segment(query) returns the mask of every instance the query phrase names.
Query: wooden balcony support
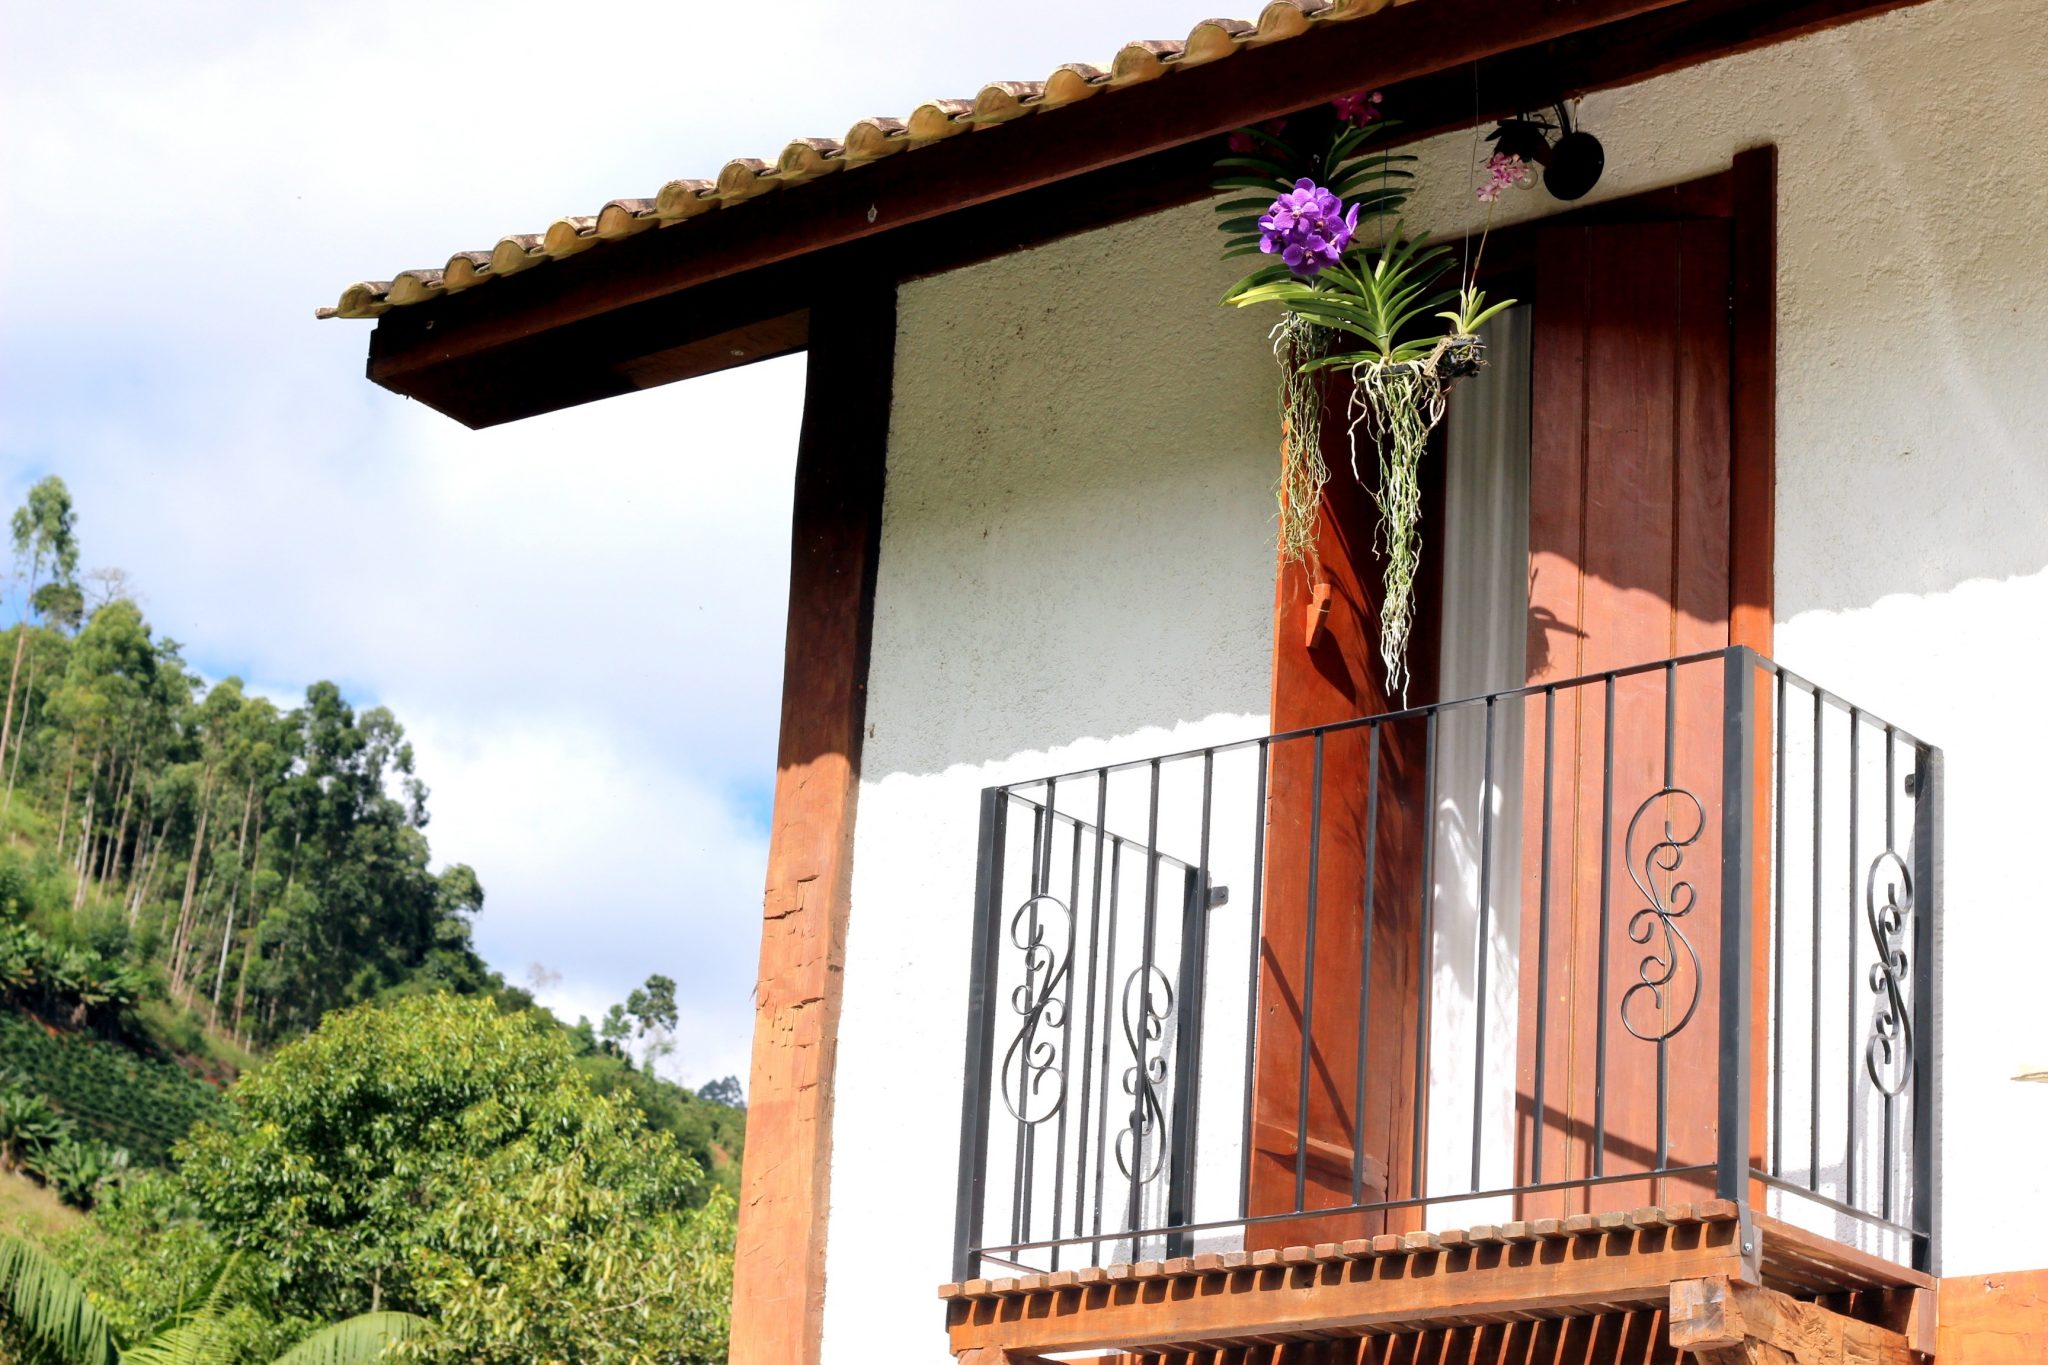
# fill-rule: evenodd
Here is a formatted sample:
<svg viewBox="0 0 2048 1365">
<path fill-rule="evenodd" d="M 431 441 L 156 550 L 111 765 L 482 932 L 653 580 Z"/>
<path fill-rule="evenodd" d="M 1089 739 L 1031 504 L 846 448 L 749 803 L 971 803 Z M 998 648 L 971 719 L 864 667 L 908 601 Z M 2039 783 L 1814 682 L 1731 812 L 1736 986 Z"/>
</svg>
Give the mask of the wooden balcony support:
<svg viewBox="0 0 2048 1365">
<path fill-rule="evenodd" d="M 1588 1341 L 1610 1328 L 1641 1338 L 1656 1359 L 1691 1349 L 1702 1361 L 1814 1365 L 1835 1360 L 1907 1365 L 1909 1352 L 1931 1349 L 1931 1281 L 1915 1272 L 1718 1201 L 1482 1226 L 1460 1231 L 1391 1234 L 1339 1243 L 1226 1253 L 945 1285 L 950 1347 L 962 1361 L 1025 1365 L 1041 1356 L 1088 1350 L 1110 1351 L 1105 1361 L 1210 1359 L 1295 1360 L 1275 1345 L 1421 1334 L 1497 1335 L 1503 1347 L 1528 1325 L 1586 1318 Z M 1667 1314 L 1673 1337 L 1662 1342 Z"/>
<path fill-rule="evenodd" d="M 1915 1365 L 1914 1339 L 1924 1343 L 1922 1354 L 1932 1354 L 1932 1323 L 1927 1313 L 1910 1314 L 1906 1331 L 1867 1321 L 1760 1286 L 1740 1285 L 1721 1278 L 1673 1283 L 1668 1318 L 1669 1346 L 1689 1353 L 1696 1365 Z"/>
</svg>

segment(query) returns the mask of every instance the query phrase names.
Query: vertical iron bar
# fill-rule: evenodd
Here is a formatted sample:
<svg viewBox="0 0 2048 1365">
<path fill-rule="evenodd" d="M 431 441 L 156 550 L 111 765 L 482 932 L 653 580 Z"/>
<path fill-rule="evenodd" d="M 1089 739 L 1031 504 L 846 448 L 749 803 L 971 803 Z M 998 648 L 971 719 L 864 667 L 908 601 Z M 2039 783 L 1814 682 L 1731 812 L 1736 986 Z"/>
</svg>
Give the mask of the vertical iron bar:
<svg viewBox="0 0 2048 1365">
<path fill-rule="evenodd" d="M 1940 1200 L 1941 1160 L 1936 1107 L 1940 1096 L 1942 967 L 1939 960 L 1945 927 L 1938 920 L 1943 900 L 1944 812 L 1944 756 L 1938 748 L 1921 750 L 1915 787 L 1912 876 L 1915 955 L 1913 996 L 1915 1067 L 1911 1090 L 1913 1160 L 1912 1193 L 1915 1209 L 1911 1222 L 1924 1239 L 1916 1250 L 1915 1267 L 1932 1276 L 1940 1276 Z"/>
<path fill-rule="evenodd" d="M 1550 687 L 1544 691 L 1544 742 L 1539 899 L 1537 984 L 1531 1184 L 1543 1184 L 1542 1158 L 1547 1121 L 1546 1096 L 1546 1068 L 1553 805 L 1553 788 L 1556 688 Z"/>
<path fill-rule="evenodd" d="M 1074 963 L 1074 953 L 1077 946 L 1081 858 L 1083 841 L 1083 822 L 1075 817 L 1070 855 L 1070 875 L 1067 908 L 1068 931 L 1065 957 L 1067 982 L 1067 997 L 1061 1022 L 1060 1071 L 1060 1103 L 1055 1147 L 1052 1238 L 1057 1242 L 1064 1232 L 1066 1158 L 1070 1115 L 1072 1038 L 1075 997 L 1074 985 L 1078 978 Z M 1056 1245 L 1050 1249 L 1051 1269 L 1058 1270 L 1063 1247 Z"/>
<path fill-rule="evenodd" d="M 1254 832 L 1246 1005 L 1239 1217 L 1249 1216 L 1249 1189 L 1253 1147 L 1253 1091 L 1257 1044 L 1257 1026 L 1262 932 L 1263 857 L 1265 851 L 1269 738 L 1260 738 L 1257 747 L 1257 770 L 1254 794 Z"/>
<path fill-rule="evenodd" d="M 1303 987 L 1298 1074 L 1294 1211 L 1304 1209 L 1308 1142 L 1310 1062 L 1313 1045 L 1314 998 L 1318 913 L 1323 783 L 1325 760 L 1325 735 L 1321 729 L 1314 731 L 1310 830 L 1307 869 L 1307 893 Z"/>
<path fill-rule="evenodd" d="M 1146 876 L 1140 963 L 1138 968 L 1139 1002 L 1134 1044 L 1137 1065 L 1133 1097 L 1130 1208 L 1131 1252 L 1133 1261 L 1139 1260 L 1140 1246 L 1136 1231 L 1141 1226 L 1143 1174 L 1146 1168 L 1144 1133 L 1151 1096 L 1148 1052 L 1151 1018 L 1151 977 L 1155 965 L 1159 868 L 1158 836 L 1161 777 L 1161 759 L 1151 759 L 1150 766 L 1145 872 Z"/>
<path fill-rule="evenodd" d="M 1007 792 L 991 787 L 982 792 L 968 996 L 967 1038 L 953 1266 L 956 1282 L 973 1278 L 979 1259 L 971 1250 L 982 1235 L 987 1179 L 986 1161 L 993 1075 L 996 969 Z"/>
<path fill-rule="evenodd" d="M 1750 976 L 1752 917 L 1753 803 L 1749 798 L 1755 755 L 1754 679 L 1757 657 L 1751 649 L 1737 646 L 1726 654 L 1724 680 L 1724 743 L 1722 859 L 1722 906 L 1719 959 L 1721 1035 L 1717 1168 L 1717 1196 L 1747 1205 L 1750 1161 L 1750 1050 L 1752 1003 Z"/>
<path fill-rule="evenodd" d="M 1774 774 L 1774 898 L 1771 928 L 1774 936 L 1772 1041 L 1773 1057 L 1771 1127 L 1772 1155 L 1771 1175 L 1784 1178 L 1783 1134 L 1784 1044 L 1788 1030 L 1785 1012 L 1785 920 L 1787 909 L 1786 878 L 1786 756 L 1788 683 L 1782 670 L 1776 674 L 1775 705 L 1775 739 L 1772 755 Z"/>
<path fill-rule="evenodd" d="M 1482 766 L 1480 900 L 1477 934 L 1473 1108 L 1471 1143 L 1471 1191 L 1476 1194 L 1481 1190 L 1489 947 L 1495 728 L 1496 722 L 1496 698 L 1489 696 L 1485 704 L 1484 749 Z"/>
<path fill-rule="evenodd" d="M 1367 726 L 1368 770 L 1363 903 L 1355 1092 L 1353 1119 L 1352 1204 L 1363 1203 L 1364 1123 L 1370 1031 L 1371 977 L 1375 906 L 1375 867 L 1378 836 L 1377 819 L 1379 772 L 1379 725 Z"/>
<path fill-rule="evenodd" d="M 1596 1178 L 1604 1175 L 1606 1091 L 1609 992 L 1614 772 L 1616 678 L 1609 672 L 1604 681 L 1602 820 L 1599 892 L 1596 1040 L 1594 1146 L 1592 1174 Z"/>
<path fill-rule="evenodd" d="M 1097 1154 L 1094 1188 L 1092 1230 L 1098 1237 L 1103 1229 L 1105 1175 L 1113 1150 L 1106 1126 L 1110 1103 L 1112 1076 L 1110 1061 L 1113 1045 L 1118 989 L 1116 974 L 1117 930 L 1120 904 L 1122 837 L 1112 837 L 1110 856 L 1110 896 L 1102 1009 L 1103 1021 L 1101 1060 L 1101 1101 L 1098 1109 L 1096 1138 Z M 1101 1242 L 1093 1243 L 1094 1254 L 1100 1258 Z"/>
<path fill-rule="evenodd" d="M 1083 1225 L 1089 1160 L 1089 1121 L 1091 1117 L 1098 967 L 1103 906 L 1103 873 L 1105 868 L 1107 768 L 1097 769 L 1097 792 L 1087 977 L 1087 987 L 1076 1004 L 1085 1011 L 1076 1173 L 1073 1228 L 1078 1235 Z M 1095 1262 L 1100 1245 L 1090 1244 L 1090 1261 Z M 1102 1159 L 1099 1146 L 1094 1154 L 1098 1169 Z"/>
<path fill-rule="evenodd" d="M 1199 1087 L 1205 989 L 1209 890 L 1210 813 L 1213 796 L 1214 749 L 1203 752 L 1202 786 L 1198 865 L 1187 872 L 1181 943 L 1181 962 L 1176 1039 L 1176 1067 L 1174 1119 L 1166 1135 L 1174 1159 L 1168 1190 L 1168 1227 L 1177 1229 L 1193 1221 L 1199 1123 Z M 1176 1231 L 1168 1237 L 1168 1257 L 1187 1254 L 1188 1234 Z"/>
<path fill-rule="evenodd" d="M 1880 1157 L 1882 1177 L 1882 1216 L 1888 1220 L 1896 1220 L 1894 1210 L 1896 1135 L 1894 1097 L 1888 1092 L 1882 1094 L 1883 1136 Z M 1884 727 L 1885 759 L 1885 850 L 1896 853 L 1897 843 L 1895 787 L 1897 779 L 1895 730 L 1888 724 Z"/>
<path fill-rule="evenodd" d="M 1810 961 L 1809 1156 L 1809 1189 L 1818 1194 L 1821 1181 L 1821 1126 L 1820 1121 L 1822 1005 L 1823 881 L 1824 733 L 1824 702 L 1818 687 L 1813 690 L 1813 797 L 1811 851 Z"/>
<path fill-rule="evenodd" d="M 1433 706 L 1425 711 L 1425 789 L 1422 810 L 1422 865 L 1420 893 L 1421 901 L 1417 976 L 1417 1016 L 1411 1159 L 1411 1198 L 1422 1199 L 1425 1195 L 1425 1129 L 1428 1091 L 1433 965 L 1434 835 L 1436 820 L 1439 709 Z"/>
<path fill-rule="evenodd" d="M 1857 1206 L 1857 1126 L 1859 1090 L 1856 1039 L 1857 997 L 1857 908 L 1859 873 L 1860 765 L 1861 711 L 1852 705 L 1849 710 L 1849 853 L 1847 882 L 1845 1016 L 1845 1066 L 1844 1203 Z"/>
<path fill-rule="evenodd" d="M 1669 1166 L 1669 1067 L 1668 1046 L 1669 1010 L 1659 991 L 1659 1002 L 1665 1013 L 1659 1020 L 1659 1031 L 1656 1043 L 1656 1130 L 1655 1169 L 1661 1170 Z M 1675 704 L 1676 664 L 1667 662 L 1664 671 L 1665 684 L 1662 788 L 1669 790 L 1675 786 Z M 1668 796 L 1665 800 L 1665 838 L 1673 837 Z M 1724 802 L 1732 798 L 1724 794 Z"/>
<path fill-rule="evenodd" d="M 1013 1244 L 1030 1240 L 1031 1185 L 1034 1167 L 1035 1128 L 1022 1117 L 1025 1106 L 1020 1105 L 1017 1117 L 1017 1133 L 1013 1154 L 1015 1167 L 1011 1219 Z M 1045 891 L 1042 879 L 1050 836 L 1048 807 L 1033 807 L 1032 860 L 1027 883 L 1028 909 L 1025 943 L 1035 945 L 1038 931 L 1038 897 Z M 1026 1062 L 1026 1085 L 1020 1088 L 1020 1093 L 1028 1092 L 1028 1061 L 1035 1049 L 1035 1023 L 1026 1017 L 1026 1037 L 1020 1051 Z M 1023 953 L 1024 976 L 1022 989 L 1027 999 L 1031 995 L 1034 958 L 1029 948 Z"/>
</svg>

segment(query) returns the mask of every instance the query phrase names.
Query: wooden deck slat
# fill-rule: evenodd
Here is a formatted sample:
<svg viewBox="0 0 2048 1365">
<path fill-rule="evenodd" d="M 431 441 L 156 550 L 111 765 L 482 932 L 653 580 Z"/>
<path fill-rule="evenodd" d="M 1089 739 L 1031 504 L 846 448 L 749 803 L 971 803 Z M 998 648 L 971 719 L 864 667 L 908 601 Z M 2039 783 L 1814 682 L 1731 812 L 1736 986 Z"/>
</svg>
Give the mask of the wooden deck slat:
<svg viewBox="0 0 2048 1365">
<path fill-rule="evenodd" d="M 1934 1288 L 1936 1282 L 1924 1273 L 1769 1217 L 1759 1216 L 1754 1220 L 1760 1235 L 1767 1276 L 1773 1259 L 1792 1261 L 1822 1270 L 1831 1288 L 1876 1288 L 1891 1287 Z"/>
<path fill-rule="evenodd" d="M 1136 1365 L 1236 1365 L 1274 1360 L 1352 1359 L 1343 1343 L 1365 1336 L 1465 1343 L 1477 1351 L 1480 1332 L 1540 1331 L 1562 1319 L 1607 1322 L 1598 1332 L 1633 1330 L 1614 1325 L 1658 1313 L 1671 1280 L 1703 1278 L 1743 1266 L 1763 1287 L 1796 1297 L 1846 1302 L 1875 1293 L 1910 1296 L 1933 1287 L 1927 1276 L 1772 1218 L 1753 1217 L 1754 1255 L 1741 1255 L 1739 1209 L 1728 1201 L 1706 1201 L 1593 1215 L 1476 1225 L 1466 1230 L 1396 1234 L 1246 1252 L 1207 1252 L 1160 1261 L 971 1281 L 942 1287 L 955 1349 L 999 1345 L 1022 1353 L 1098 1349 L 1137 1353 L 1106 1358 Z M 1297 1356 L 1268 1354 L 1290 1342 Z"/>
<path fill-rule="evenodd" d="M 1417 1327 L 1451 1327 L 1613 1309 L 1655 1308 L 1666 1301 L 1672 1280 L 1754 1276 L 1753 1265 L 1739 1251 L 1740 1226 L 1721 1219 L 1697 1227 L 1604 1233 L 1528 1245 L 1425 1250 L 1371 1259 L 1264 1265 L 1228 1273 L 1108 1283 L 1062 1293 L 952 1300 L 948 1326 L 954 1351 L 998 1346 L 1028 1353 L 1094 1349 L 1172 1350 L 1193 1342 L 1248 1337 L 1302 1340 Z"/>
</svg>

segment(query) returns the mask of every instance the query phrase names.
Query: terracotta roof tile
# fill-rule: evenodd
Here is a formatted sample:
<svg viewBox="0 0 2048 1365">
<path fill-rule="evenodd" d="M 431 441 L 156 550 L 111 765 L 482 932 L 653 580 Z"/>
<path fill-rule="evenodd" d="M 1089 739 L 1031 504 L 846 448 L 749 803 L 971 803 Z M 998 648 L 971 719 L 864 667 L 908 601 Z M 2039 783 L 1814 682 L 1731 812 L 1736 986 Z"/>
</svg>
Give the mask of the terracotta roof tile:
<svg viewBox="0 0 2048 1365">
<path fill-rule="evenodd" d="M 320 317 L 373 318 L 384 312 L 470 288 L 654 228 L 670 229 L 715 209 L 924 146 L 1229 57 L 1246 48 L 1296 38 L 1321 25 L 1359 18 L 1405 0 L 1271 0 L 1254 20 L 1215 18 L 1198 22 L 1185 39 L 1129 43 L 1117 52 L 1107 70 L 1080 63 L 1060 65 L 1042 81 L 995 82 L 982 87 L 973 99 L 935 99 L 922 104 L 905 118 L 871 117 L 853 123 L 842 139 L 801 138 L 791 142 L 772 160 L 741 158 L 728 162 L 713 179 L 669 180 L 653 197 L 612 199 L 596 215 L 561 217 L 543 233 L 506 236 L 490 250 L 459 251 L 441 267 L 401 271 L 389 281 L 364 281 L 345 288 L 334 306 L 316 310 Z"/>
</svg>

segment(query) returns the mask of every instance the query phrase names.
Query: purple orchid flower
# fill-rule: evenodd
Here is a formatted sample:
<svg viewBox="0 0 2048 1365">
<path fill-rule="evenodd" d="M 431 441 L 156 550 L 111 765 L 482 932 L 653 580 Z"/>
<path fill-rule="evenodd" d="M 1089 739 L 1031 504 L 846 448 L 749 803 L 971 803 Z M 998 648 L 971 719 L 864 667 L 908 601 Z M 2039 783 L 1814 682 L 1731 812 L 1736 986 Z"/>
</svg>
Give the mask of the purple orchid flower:
<svg viewBox="0 0 2048 1365">
<path fill-rule="evenodd" d="M 1359 207 L 1353 204 L 1348 212 L 1333 192 L 1304 177 L 1296 182 L 1293 190 L 1277 198 L 1258 223 L 1261 233 L 1260 250 L 1267 254 L 1278 254 L 1291 271 L 1311 278 L 1327 266 L 1337 264 L 1356 231 Z"/>
</svg>

